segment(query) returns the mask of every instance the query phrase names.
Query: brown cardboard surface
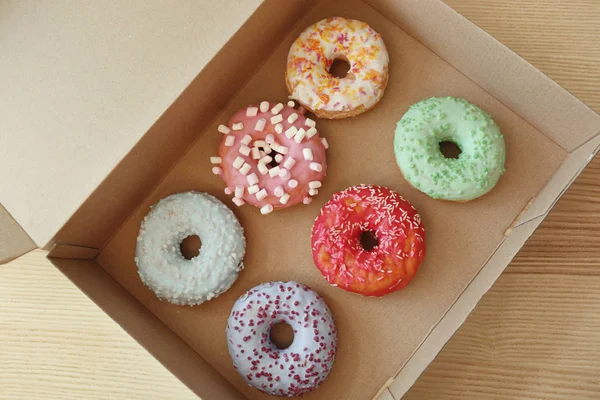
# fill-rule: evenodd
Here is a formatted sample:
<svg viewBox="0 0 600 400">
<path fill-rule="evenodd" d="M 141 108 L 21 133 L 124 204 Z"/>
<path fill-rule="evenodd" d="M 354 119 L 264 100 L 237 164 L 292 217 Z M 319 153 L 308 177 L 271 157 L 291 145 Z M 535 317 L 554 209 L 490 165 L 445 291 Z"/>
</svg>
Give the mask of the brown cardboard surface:
<svg viewBox="0 0 600 400">
<path fill-rule="evenodd" d="M 331 375 L 318 391 L 305 397 L 319 399 L 361 399 L 373 397 L 387 379 L 395 375 L 459 296 L 504 239 L 503 233 L 532 197 L 536 196 L 567 156 L 566 151 L 434 53 L 361 1 L 319 2 L 285 38 L 260 69 L 232 100 L 225 109 L 126 222 L 102 251 L 97 260 L 101 266 L 248 398 L 256 399 L 265 397 L 247 386 L 234 370 L 228 355 L 224 332 L 230 309 L 236 298 L 254 285 L 271 280 L 298 280 L 311 286 L 323 296 L 332 310 L 339 332 L 339 351 Z M 328 163 L 329 174 L 319 194 L 310 206 L 297 206 L 265 216 L 248 206 L 237 209 L 223 193 L 224 183 L 210 172 L 209 156 L 214 155 L 221 136 L 215 128 L 241 107 L 264 100 L 285 101 L 284 67 L 289 46 L 303 27 L 332 14 L 365 20 L 383 35 L 391 57 L 389 86 L 381 103 L 371 111 L 354 119 L 317 122 L 318 131 L 329 140 Z M 363 298 L 329 286 L 313 265 L 310 250 L 310 228 L 320 208 L 334 192 L 359 183 L 381 184 L 397 190 L 412 202 L 421 214 L 427 230 L 428 255 L 416 279 L 404 290 L 381 299 Z M 190 189 L 209 192 L 220 198 L 234 209 L 246 231 L 248 244 L 244 270 L 232 288 L 220 297 L 198 307 L 180 307 L 158 301 L 151 291 L 141 285 L 133 259 L 139 223 L 151 205 L 169 194 Z M 403 179 L 394 159 L 392 144 L 395 125 L 410 104 L 427 97 L 446 95 L 463 97 L 490 112 L 505 134 L 507 148 L 507 172 L 491 193 L 473 202 L 462 204 L 435 201 L 411 188 Z"/>
<path fill-rule="evenodd" d="M 33 241 L 3 206 L 0 203 L 0 264 L 6 263 L 17 257 L 30 251 L 37 247 Z"/>
</svg>

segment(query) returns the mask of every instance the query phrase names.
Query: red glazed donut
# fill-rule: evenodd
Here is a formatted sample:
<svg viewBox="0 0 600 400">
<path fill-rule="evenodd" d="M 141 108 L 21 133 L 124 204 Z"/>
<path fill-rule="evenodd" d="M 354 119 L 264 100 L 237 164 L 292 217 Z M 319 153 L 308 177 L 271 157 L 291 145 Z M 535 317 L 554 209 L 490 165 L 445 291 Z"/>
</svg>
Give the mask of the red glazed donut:
<svg viewBox="0 0 600 400">
<path fill-rule="evenodd" d="M 358 185 L 337 193 L 325 204 L 315 222 L 312 231 L 312 251 L 314 263 L 329 283 L 351 292 L 367 296 L 382 296 L 403 288 L 412 280 L 425 256 L 425 232 L 420 216 L 412 205 L 395 191 L 384 187 L 371 185 Z"/>
<path fill-rule="evenodd" d="M 227 186 L 225 193 L 233 195 L 233 202 L 239 206 L 247 202 L 259 208 L 262 214 L 267 214 L 275 209 L 286 208 L 301 202 L 309 204 L 318 191 L 326 174 L 326 154 L 327 142 L 319 137 L 314 121 L 304 116 L 304 109 L 293 109 L 293 101 L 287 106 L 262 101 L 258 106 L 247 106 L 232 116 L 228 126 L 220 125 L 218 130 L 224 134 L 220 144 L 217 157 L 211 157 L 211 162 L 217 165 L 213 167 L 213 173 L 221 175 Z"/>
</svg>

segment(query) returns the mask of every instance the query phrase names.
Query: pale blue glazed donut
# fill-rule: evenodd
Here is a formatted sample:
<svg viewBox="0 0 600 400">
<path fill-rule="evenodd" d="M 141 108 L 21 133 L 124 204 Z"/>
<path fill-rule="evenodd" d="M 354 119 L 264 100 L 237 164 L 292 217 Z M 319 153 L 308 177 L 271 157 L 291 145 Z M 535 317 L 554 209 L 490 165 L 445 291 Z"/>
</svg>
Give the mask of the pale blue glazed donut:
<svg viewBox="0 0 600 400">
<path fill-rule="evenodd" d="M 159 201 L 146 216 L 142 222 L 137 240 L 135 261 L 138 267 L 139 276 L 144 284 L 154 291 L 157 297 L 174 304 L 185 305 L 197 305 L 216 297 L 230 288 L 237 278 L 243 266 L 242 260 L 245 253 L 245 240 L 242 227 L 232 211 L 216 198 L 208 194 L 190 191 L 171 195 Z M 180 244 L 186 237 L 197 235 L 203 243 L 197 256 L 189 260 L 184 258 L 180 250 Z"/>
</svg>

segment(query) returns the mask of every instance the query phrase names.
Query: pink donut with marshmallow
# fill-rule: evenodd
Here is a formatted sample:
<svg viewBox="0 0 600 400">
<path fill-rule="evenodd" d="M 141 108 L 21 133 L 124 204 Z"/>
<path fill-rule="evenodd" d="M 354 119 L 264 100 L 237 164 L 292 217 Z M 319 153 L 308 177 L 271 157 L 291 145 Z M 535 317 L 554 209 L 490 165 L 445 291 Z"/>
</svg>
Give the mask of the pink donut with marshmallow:
<svg viewBox="0 0 600 400">
<path fill-rule="evenodd" d="M 286 107 L 283 103 L 274 104 L 264 101 L 257 105 L 251 105 L 240 110 L 231 117 L 228 125 L 219 125 L 218 130 L 223 136 L 218 149 L 218 156 L 210 158 L 213 164 L 213 173 L 220 175 L 227 185 L 225 193 L 233 196 L 233 202 L 238 206 L 248 203 L 259 208 L 262 214 L 268 214 L 274 210 L 289 207 L 299 203 L 310 204 L 312 197 L 317 195 L 326 174 L 326 155 L 327 141 L 319 136 L 315 121 L 306 117 L 302 108 L 295 109 L 291 100 Z"/>
</svg>

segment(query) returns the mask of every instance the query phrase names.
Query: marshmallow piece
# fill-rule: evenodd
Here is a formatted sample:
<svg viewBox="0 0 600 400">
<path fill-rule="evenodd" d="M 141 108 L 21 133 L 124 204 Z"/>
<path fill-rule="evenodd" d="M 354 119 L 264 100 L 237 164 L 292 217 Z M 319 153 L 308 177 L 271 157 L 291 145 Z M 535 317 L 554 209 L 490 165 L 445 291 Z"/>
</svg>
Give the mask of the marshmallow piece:
<svg viewBox="0 0 600 400">
<path fill-rule="evenodd" d="M 241 185 L 237 185 L 235 189 L 235 197 L 240 198 L 242 198 L 244 193 L 244 187 Z"/>
<path fill-rule="evenodd" d="M 223 170 L 219 167 L 213 167 L 212 169 L 212 173 L 216 175 L 219 175 L 222 171 Z"/>
<path fill-rule="evenodd" d="M 275 114 L 279 114 L 283 108 L 285 106 L 281 103 L 276 104 L 271 110 L 272 113 Z"/>
<path fill-rule="evenodd" d="M 312 202 L 312 198 L 310 197 L 305 197 L 303 200 L 303 204 L 308 205 Z"/>
<path fill-rule="evenodd" d="M 271 144 L 274 143 L 274 135 L 270 134 L 268 134 L 265 139 L 265 141 L 267 144 Z"/>
<path fill-rule="evenodd" d="M 249 135 L 247 134 L 241 139 L 241 143 L 245 145 L 249 145 L 251 143 L 252 139 L 253 138 Z"/>
<path fill-rule="evenodd" d="M 253 147 L 251 150 L 252 154 L 252 159 L 256 160 L 261 158 L 259 149 L 257 147 Z"/>
<path fill-rule="evenodd" d="M 227 187 L 224 189 L 224 193 L 227 195 L 231 195 L 233 193 L 231 189 L 232 188 Z"/>
<path fill-rule="evenodd" d="M 258 192 L 259 192 L 260 189 L 258 185 L 253 185 L 249 187 L 248 186 L 248 190 L 247 188 L 249 194 L 254 194 Z"/>
<path fill-rule="evenodd" d="M 253 145 L 255 147 L 260 147 L 258 148 L 265 146 L 267 143 L 263 140 L 256 140 Z"/>
<path fill-rule="evenodd" d="M 240 169 L 240 168 L 243 164 L 244 163 L 244 159 L 242 157 L 238 156 L 237 156 L 232 165 L 236 169 Z"/>
<path fill-rule="evenodd" d="M 259 169 L 260 174 L 264 175 L 268 173 L 269 170 L 268 170 L 267 166 L 263 163 L 259 162 L 257 165 L 258 171 Z"/>
<path fill-rule="evenodd" d="M 250 186 L 257 184 L 259 181 L 258 177 L 257 177 L 256 173 L 253 173 L 247 176 L 247 181 Z"/>
<path fill-rule="evenodd" d="M 210 162 L 213 164 L 220 164 L 222 161 L 221 157 L 210 157 Z"/>
<path fill-rule="evenodd" d="M 233 146 L 233 145 L 235 141 L 235 137 L 232 135 L 230 135 L 226 137 L 225 142 L 224 141 L 225 146 L 229 147 Z"/>
<path fill-rule="evenodd" d="M 288 118 L 288 120 L 287 118 L 288 123 L 294 123 L 298 118 L 298 114 L 296 113 L 292 113 Z"/>
<path fill-rule="evenodd" d="M 245 202 L 243 199 L 237 197 L 233 197 L 232 200 L 235 205 L 239 207 L 246 203 Z"/>
<path fill-rule="evenodd" d="M 239 131 L 243 129 L 244 127 L 243 123 L 239 122 L 240 123 L 234 123 L 232 126 L 232 130 L 237 131 Z"/>
<path fill-rule="evenodd" d="M 257 200 L 260 201 L 267 197 L 268 195 L 267 191 L 264 188 L 257 192 L 255 196 L 256 196 Z"/>
<path fill-rule="evenodd" d="M 243 154 L 244 156 L 248 156 L 250 153 L 251 149 L 246 145 L 242 144 L 239 149 L 239 153 Z"/>
<path fill-rule="evenodd" d="M 307 138 L 312 138 L 315 134 L 316 136 L 317 131 L 315 127 L 310 127 L 308 131 L 307 132 Z"/>
<path fill-rule="evenodd" d="M 279 114 L 276 115 L 270 118 L 271 125 L 272 124 L 276 124 L 283 121 L 283 117 Z"/>
<path fill-rule="evenodd" d="M 265 215 L 271 213 L 273 210 L 273 206 L 270 204 L 268 204 L 260 208 L 260 210 L 261 214 Z"/>
<path fill-rule="evenodd" d="M 227 126 L 222 124 L 220 125 L 219 125 L 217 129 L 219 133 L 228 134 L 230 132 L 230 128 Z"/>
<path fill-rule="evenodd" d="M 298 181 L 294 179 L 290 179 L 292 180 L 288 181 L 288 186 L 291 188 L 296 188 L 298 185 Z"/>
<path fill-rule="evenodd" d="M 279 123 L 275 125 L 275 130 L 277 134 L 281 134 L 283 131 L 283 125 Z"/>
<path fill-rule="evenodd" d="M 311 149 L 309 148 L 304 148 L 303 151 L 303 155 L 305 160 L 313 161 L 313 154 Z"/>
<path fill-rule="evenodd" d="M 294 126 L 292 126 L 285 131 L 285 136 L 289 139 L 291 139 L 298 131 L 296 127 Z"/>
<path fill-rule="evenodd" d="M 296 161 L 294 158 L 290 157 L 288 157 L 285 162 L 284 161 L 283 167 L 289 170 L 291 170 L 294 165 L 295 165 Z"/>
<path fill-rule="evenodd" d="M 281 204 L 285 204 L 289 201 L 290 195 L 291 194 L 285 193 L 284 193 L 279 200 Z"/>
<path fill-rule="evenodd" d="M 247 175 L 251 168 L 250 164 L 246 163 L 245 162 L 239 170 L 242 175 Z"/>
<path fill-rule="evenodd" d="M 321 164 L 320 163 L 312 162 L 309 166 L 310 169 L 313 170 L 317 172 L 321 172 L 322 170 L 323 169 Z"/>
<path fill-rule="evenodd" d="M 305 123 L 306 126 L 310 127 L 314 127 L 316 126 L 316 122 L 313 120 L 309 118 L 306 118 Z"/>
<path fill-rule="evenodd" d="M 279 166 L 275 166 L 269 170 L 269 174 L 271 177 L 275 177 L 279 175 L 280 168 Z"/>
<path fill-rule="evenodd" d="M 269 144 L 265 144 L 263 148 L 265 153 L 268 154 L 270 154 L 272 151 L 272 149 L 270 145 Z"/>
<path fill-rule="evenodd" d="M 258 163 L 268 164 L 273 160 L 271 156 L 266 155 L 258 161 L 260 162 Z"/>
<path fill-rule="evenodd" d="M 282 154 L 278 154 L 274 156 L 276 157 L 274 158 L 277 163 L 281 162 L 283 160 L 283 156 Z"/>
<path fill-rule="evenodd" d="M 326 138 L 321 138 L 321 141 L 323 145 L 326 150 L 329 148 L 329 145 Z"/>
<path fill-rule="evenodd" d="M 312 196 L 316 196 L 318 194 L 318 190 L 316 189 L 309 189 L 309 195 Z"/>
<path fill-rule="evenodd" d="M 272 151 L 273 150 L 281 154 L 287 154 L 288 152 L 288 148 L 279 144 L 276 142 L 275 142 L 271 144 Z"/>
<path fill-rule="evenodd" d="M 303 128 L 299 128 L 298 132 L 294 138 L 294 139 L 296 142 L 297 143 L 301 143 L 307 133 Z"/>
<path fill-rule="evenodd" d="M 262 118 L 256 122 L 255 129 L 255 131 L 263 131 L 266 125 L 266 119 Z"/>
<path fill-rule="evenodd" d="M 260 110 L 261 112 L 265 112 L 268 111 L 269 107 L 269 102 L 265 101 L 262 101 L 260 104 Z"/>
<path fill-rule="evenodd" d="M 246 116 L 250 117 L 254 117 L 256 116 L 258 112 L 258 108 L 256 107 L 248 107 L 246 111 Z"/>
<path fill-rule="evenodd" d="M 322 185 L 323 184 L 319 181 L 311 181 L 308 186 L 309 186 L 310 189 L 317 189 L 321 187 Z"/>
<path fill-rule="evenodd" d="M 284 188 L 281 186 L 276 186 L 274 190 L 274 194 L 276 197 L 280 197 L 283 196 L 284 192 Z"/>
<path fill-rule="evenodd" d="M 286 169 L 284 168 L 280 168 L 279 172 L 279 176 L 284 179 L 288 180 L 291 176 L 290 172 Z"/>
<path fill-rule="evenodd" d="M 287 102 L 287 105 L 290 107 L 295 107 L 295 104 L 293 100 L 291 100 Z"/>
</svg>

